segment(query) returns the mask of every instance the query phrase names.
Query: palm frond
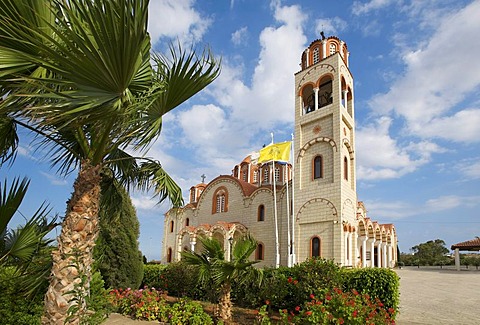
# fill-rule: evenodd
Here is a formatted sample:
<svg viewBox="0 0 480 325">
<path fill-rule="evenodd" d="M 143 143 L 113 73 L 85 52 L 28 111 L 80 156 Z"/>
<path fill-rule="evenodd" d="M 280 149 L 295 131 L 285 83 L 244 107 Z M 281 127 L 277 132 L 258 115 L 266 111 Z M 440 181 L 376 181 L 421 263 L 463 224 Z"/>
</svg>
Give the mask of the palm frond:
<svg viewBox="0 0 480 325">
<path fill-rule="evenodd" d="M 11 162 L 12 164 L 15 159 L 19 140 L 17 132 L 17 126 L 14 120 L 7 115 L 8 114 L 0 114 L 0 167 L 6 162 Z"/>
<path fill-rule="evenodd" d="M 183 205 L 183 198 L 181 189 L 167 173 L 159 162 L 153 161 L 148 161 L 140 164 L 140 167 L 138 168 L 137 175 L 134 180 L 137 188 L 143 191 L 154 190 L 154 197 L 158 197 L 160 203 L 168 198 L 174 207 L 178 207 Z"/>
<path fill-rule="evenodd" d="M 29 181 L 27 178 L 23 178 L 20 182 L 19 178 L 14 178 L 8 190 L 7 180 L 4 180 L 3 188 L 0 182 L 0 233 L 5 231 L 9 222 L 12 218 L 20 205 L 27 191 L 29 185 Z"/>
</svg>

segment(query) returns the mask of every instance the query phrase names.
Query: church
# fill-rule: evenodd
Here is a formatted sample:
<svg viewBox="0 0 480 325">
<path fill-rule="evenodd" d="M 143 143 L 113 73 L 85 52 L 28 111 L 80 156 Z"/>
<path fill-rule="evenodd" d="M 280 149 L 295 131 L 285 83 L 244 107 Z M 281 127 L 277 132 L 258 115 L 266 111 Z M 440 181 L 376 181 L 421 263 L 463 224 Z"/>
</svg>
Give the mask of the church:
<svg viewBox="0 0 480 325">
<path fill-rule="evenodd" d="M 322 32 L 322 38 L 314 41 L 301 55 L 301 70 L 295 74 L 295 134 L 292 146 L 292 159 L 288 162 L 275 161 L 260 163 L 255 154 L 250 155 L 234 167 L 230 175 L 221 175 L 207 183 L 202 182 L 190 188 L 189 203 L 183 207 L 169 210 L 165 215 L 162 263 L 168 263 L 179 260 L 183 250 L 202 252 L 201 242 L 197 238 L 204 236 L 212 237 L 223 243 L 227 260 L 235 240 L 249 233 L 259 242 L 253 258 L 260 261 L 259 266 L 290 266 L 313 257 L 320 257 L 331 260 L 343 267 L 394 267 L 397 260 L 397 235 L 393 224 L 380 224 L 369 217 L 363 202 L 357 200 L 356 181 L 355 131 L 353 77 L 349 69 L 349 54 L 346 43 L 335 36 L 325 37 Z"/>
</svg>

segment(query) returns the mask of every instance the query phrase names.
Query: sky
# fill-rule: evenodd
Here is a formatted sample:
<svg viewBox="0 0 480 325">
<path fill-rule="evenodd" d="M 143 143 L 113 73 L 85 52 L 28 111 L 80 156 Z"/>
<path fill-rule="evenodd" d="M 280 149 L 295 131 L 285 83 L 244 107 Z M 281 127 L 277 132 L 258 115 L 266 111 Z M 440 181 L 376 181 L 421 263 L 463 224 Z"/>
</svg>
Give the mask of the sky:
<svg viewBox="0 0 480 325">
<path fill-rule="evenodd" d="M 338 37 L 346 42 L 350 53 L 349 66 L 354 78 L 356 125 L 357 188 L 358 200 L 364 202 L 369 217 L 381 223 L 395 223 L 400 251 L 408 253 L 414 245 L 438 238 L 445 241 L 447 246 L 480 236 L 480 18 L 480 0 L 403 0 L 337 1 L 222 0 L 150 0 L 149 29 L 155 51 L 167 53 L 171 41 L 201 51 L 207 46 L 222 63 L 221 75 L 202 92 L 164 116 L 162 133 L 147 155 L 157 159 L 182 188 L 187 203 L 189 187 L 201 182 L 201 175 L 206 174 L 206 183 L 219 175 L 231 174 L 232 168 L 251 152 L 271 141 L 270 134 L 274 133 L 275 142 L 290 140 L 294 121 L 294 74 L 299 71 L 301 54 L 311 42 L 321 37 L 320 32 Z M 0 169 L 0 179 L 26 176 L 31 179 L 31 185 L 15 222 L 21 222 L 44 201 L 49 203 L 54 213 L 64 216 L 67 201 L 72 191 L 73 175 L 66 179 L 59 177 L 46 161 L 39 160 L 30 142 L 22 141 L 17 159 L 12 167 Z M 171 207 L 166 203 L 158 205 L 150 193 L 132 192 L 132 198 L 141 225 L 140 248 L 149 260 L 160 259 L 163 235 L 164 213 Z"/>
</svg>

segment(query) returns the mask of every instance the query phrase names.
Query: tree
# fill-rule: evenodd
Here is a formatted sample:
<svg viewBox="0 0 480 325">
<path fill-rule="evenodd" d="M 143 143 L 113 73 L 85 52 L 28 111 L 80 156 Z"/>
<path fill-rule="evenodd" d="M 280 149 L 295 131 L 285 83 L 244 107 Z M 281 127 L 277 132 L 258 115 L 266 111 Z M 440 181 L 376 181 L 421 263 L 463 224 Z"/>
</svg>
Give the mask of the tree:
<svg viewBox="0 0 480 325">
<path fill-rule="evenodd" d="M 444 241 L 440 239 L 435 239 L 437 240 L 432 240 L 422 243 L 411 248 L 411 249 L 414 254 L 416 259 L 418 259 L 419 263 L 423 265 L 433 265 L 437 264 L 441 261 L 445 261 L 445 255 L 450 251 L 444 246 L 446 245 Z"/>
<path fill-rule="evenodd" d="M 189 265 L 195 265 L 199 282 L 205 284 L 211 284 L 218 288 L 218 304 L 220 317 L 225 321 L 230 321 L 232 317 L 232 305 L 230 296 L 232 282 L 235 281 L 242 285 L 243 281 L 253 277 L 256 281 L 261 282 L 263 273 L 252 266 L 259 261 L 250 261 L 249 258 L 257 247 L 257 241 L 248 235 L 233 243 L 231 261 L 225 260 L 224 250 L 220 242 L 213 238 L 199 238 L 200 241 L 203 246 L 203 250 L 200 254 L 195 252 L 185 251 L 182 252 L 182 260 Z"/>
<path fill-rule="evenodd" d="M 42 205 L 26 223 L 14 230 L 7 229 L 8 224 L 17 212 L 24 198 L 29 186 L 29 182 L 25 177 L 21 181 L 16 177 L 9 186 L 6 179 L 3 185 L 0 182 L 0 267 L 9 266 L 15 267 L 15 274 L 17 278 L 21 278 L 22 287 L 18 289 L 20 294 L 30 295 L 36 291 L 43 283 L 48 275 L 51 264 L 49 260 L 45 261 L 45 251 L 52 240 L 44 238 L 52 229 L 56 227 L 56 216 L 49 221 L 47 216 L 50 212 L 48 205 Z"/>
<path fill-rule="evenodd" d="M 160 201 L 168 199 L 177 207 L 183 204 L 181 190 L 165 171 L 159 162 L 145 157 L 148 148 L 160 134 L 163 115 L 178 106 L 210 84 L 219 75 L 219 64 L 208 50 L 198 57 L 194 49 L 188 54 L 180 48 L 171 47 L 170 58 L 151 53 L 150 39 L 147 30 L 148 0 L 3 0 L 0 9 L 0 57 L 0 96 L 5 99 L 0 103 L 0 150 L 1 164 L 14 159 L 19 139 L 16 128 L 23 127 L 37 134 L 37 148 L 46 150 L 47 157 L 63 176 L 78 170 L 73 187 L 73 192 L 68 202 L 57 249 L 52 253 L 53 263 L 49 288 L 46 295 L 44 323 L 56 324 L 65 322 L 78 323 L 88 308 L 79 297 L 88 295 L 93 260 L 92 253 L 99 230 L 98 217 L 102 174 L 107 168 L 114 176 L 111 190 L 111 200 L 119 195 L 114 193 L 118 186 L 153 191 Z M 140 157 L 127 153 L 127 149 Z"/>
<path fill-rule="evenodd" d="M 118 203 L 118 208 L 114 215 L 106 215 L 111 212 L 112 208 L 108 206 L 109 203 L 106 195 L 102 195 L 100 202 L 100 209 L 99 213 L 100 225 L 100 232 L 94 250 L 94 256 L 97 267 L 101 274 L 105 283 L 106 288 L 131 288 L 136 289 L 140 286 L 143 276 L 143 263 L 142 254 L 139 248 L 138 240 L 140 232 L 138 219 L 134 208 L 128 193 L 121 187 L 119 191 L 121 198 Z M 108 181 L 102 181 L 102 190 L 103 194 L 108 188 Z"/>
</svg>

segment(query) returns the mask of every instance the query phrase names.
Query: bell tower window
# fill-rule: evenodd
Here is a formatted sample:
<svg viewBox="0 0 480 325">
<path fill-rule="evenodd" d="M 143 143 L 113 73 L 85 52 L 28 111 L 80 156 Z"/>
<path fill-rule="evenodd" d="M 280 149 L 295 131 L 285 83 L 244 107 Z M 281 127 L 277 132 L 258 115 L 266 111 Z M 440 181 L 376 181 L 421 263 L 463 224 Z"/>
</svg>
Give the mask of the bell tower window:
<svg viewBox="0 0 480 325">
<path fill-rule="evenodd" d="M 260 205 L 258 208 L 257 221 L 264 221 L 265 219 L 265 209 L 264 205 Z"/>
<path fill-rule="evenodd" d="M 344 179 L 347 180 L 348 180 L 348 161 L 347 157 L 344 157 Z"/>
<path fill-rule="evenodd" d="M 319 50 L 319 49 L 320 48 L 316 47 L 313 52 L 313 64 L 315 64 L 319 62 L 320 61 Z"/>
<path fill-rule="evenodd" d="M 321 83 L 319 87 L 318 98 L 319 103 L 319 107 L 323 107 L 331 104 L 333 101 L 332 90 L 333 92 L 332 84 L 332 80 L 330 76 L 324 76 L 326 77 L 322 78 Z"/>
<path fill-rule="evenodd" d="M 329 54 L 332 55 L 336 53 L 337 49 L 336 45 L 335 43 L 331 43 L 329 47 Z"/>
</svg>

